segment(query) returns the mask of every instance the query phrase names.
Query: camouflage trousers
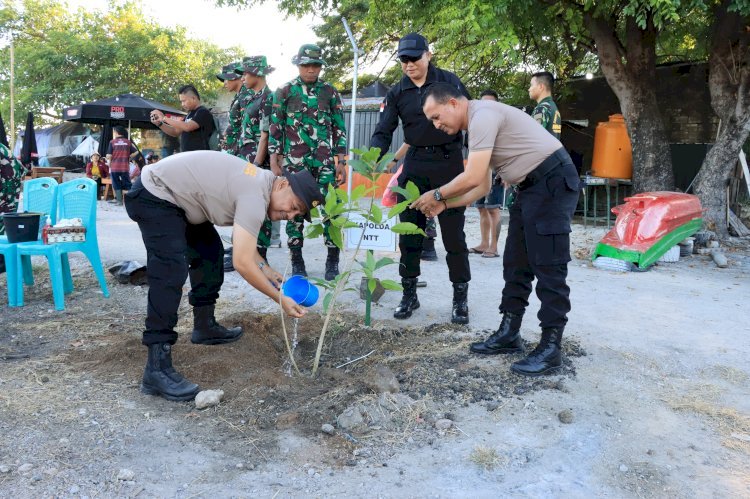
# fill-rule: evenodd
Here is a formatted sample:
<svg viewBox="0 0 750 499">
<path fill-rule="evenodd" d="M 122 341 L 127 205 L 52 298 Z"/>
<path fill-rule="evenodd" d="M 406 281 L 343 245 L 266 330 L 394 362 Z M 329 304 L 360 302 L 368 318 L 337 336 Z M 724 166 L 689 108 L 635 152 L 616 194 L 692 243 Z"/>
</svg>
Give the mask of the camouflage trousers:
<svg viewBox="0 0 750 499">
<path fill-rule="evenodd" d="M 3 219 L 1 215 L 4 213 L 11 213 L 17 211 L 18 201 L 20 189 L 20 180 L 13 178 L 7 180 L 3 179 L 0 188 L 0 235 L 5 234 L 5 229 Z"/>
<path fill-rule="evenodd" d="M 286 164 L 286 169 L 291 172 L 296 172 L 306 168 L 316 179 L 321 192 L 327 193 L 328 185 L 335 183 L 336 174 L 335 167 L 332 163 L 316 167 L 307 167 L 304 165 Z M 286 223 L 286 231 L 288 238 L 288 248 L 299 248 L 303 247 L 304 219 L 301 215 Z M 324 222 L 324 237 L 325 245 L 330 248 L 336 247 L 330 237 L 329 232 L 330 222 Z"/>
</svg>

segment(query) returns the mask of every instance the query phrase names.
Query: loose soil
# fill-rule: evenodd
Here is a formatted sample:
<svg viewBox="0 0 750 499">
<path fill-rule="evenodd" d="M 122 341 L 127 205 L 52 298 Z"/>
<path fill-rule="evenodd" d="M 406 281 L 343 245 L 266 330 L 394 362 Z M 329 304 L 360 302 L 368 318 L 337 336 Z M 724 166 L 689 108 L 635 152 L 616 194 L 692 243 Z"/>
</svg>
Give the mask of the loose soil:
<svg viewBox="0 0 750 499">
<path fill-rule="evenodd" d="M 636 275 L 595 270 L 587 261 L 588 252 L 605 230 L 576 227 L 569 279 L 574 307 L 564 341 L 565 367 L 555 376 L 527 378 L 511 374 L 508 366 L 521 355 L 482 357 L 469 354 L 468 345 L 487 336 L 497 324 L 499 259 L 471 258 L 474 273 L 470 293 L 471 326 L 450 325 L 445 264 L 439 262 L 422 267 L 429 287 L 419 289 L 422 306 L 408 322 L 388 319 L 399 297 L 389 292 L 373 310 L 374 327 L 361 325 L 361 303 L 353 293 L 344 295 L 329 328 L 318 377 L 309 375 L 322 320 L 318 306 L 299 322 L 295 359 L 302 373 L 295 373 L 289 364 L 280 318 L 273 304 L 252 291 L 235 275 L 228 275 L 216 313 L 223 325 L 242 325 L 246 334 L 236 343 L 218 346 L 191 345 L 190 307 L 182 300 L 174 366 L 203 389 L 223 389 L 223 402 L 204 410 L 139 393 L 146 349 L 139 343 L 147 288 L 120 284 L 108 276 L 111 297 L 104 300 L 85 260 L 72 258 L 75 289 L 62 313 L 53 310 L 45 262 L 35 260 L 36 285 L 27 289 L 24 308 L 2 308 L 0 323 L 0 491 L 2 497 L 494 497 L 750 497 L 750 431 L 749 344 L 750 252 L 744 240 L 734 240 L 727 251 L 731 267 L 718 270 L 708 258 L 695 256 Z M 124 258 L 144 260 L 133 229 L 118 211 L 103 206 L 99 234 L 114 234 L 99 241 L 108 266 Z M 534 317 L 539 302 L 533 297 L 522 331 L 528 350 L 539 339 Z M 398 393 L 379 393 L 376 381 L 385 367 L 399 383 Z M 308 268 L 320 267 L 326 254 L 318 247 L 308 249 Z M 269 253 L 272 265 L 283 268 L 285 253 L 277 248 Z M 360 424 L 345 425 L 341 415 L 360 414 Z M 476 217 L 470 216 L 467 233 L 476 226 Z M 323 424 L 332 425 L 331 435 L 320 430 Z M 293 321 L 285 322 L 291 338 Z"/>
</svg>

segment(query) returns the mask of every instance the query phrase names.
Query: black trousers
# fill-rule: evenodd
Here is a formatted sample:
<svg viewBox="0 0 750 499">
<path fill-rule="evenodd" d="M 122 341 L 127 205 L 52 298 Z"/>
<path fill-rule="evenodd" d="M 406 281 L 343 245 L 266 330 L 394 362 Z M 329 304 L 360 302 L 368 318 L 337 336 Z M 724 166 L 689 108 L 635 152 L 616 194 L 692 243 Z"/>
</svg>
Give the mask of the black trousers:
<svg viewBox="0 0 750 499">
<path fill-rule="evenodd" d="M 178 320 L 177 314 L 182 294 L 182 288 L 189 275 L 191 286 L 188 302 L 194 307 L 216 304 L 224 278 L 223 269 L 223 244 L 212 223 L 190 224 L 181 208 L 150 193 L 138 178 L 124 199 L 128 216 L 138 223 L 147 252 L 147 273 L 149 286 L 147 312 L 142 343 L 146 345 L 163 342 L 175 343 L 178 335 L 174 330 Z"/>
<path fill-rule="evenodd" d="M 403 171 L 399 178 L 399 185 L 404 188 L 408 180 L 412 181 L 422 193 L 445 185 L 458 175 L 464 171 L 461 149 L 456 145 L 444 149 L 438 146 L 433 148 L 421 148 L 411 147 L 405 157 Z M 438 216 L 443 242 L 447 253 L 446 260 L 449 270 L 449 280 L 454 283 L 465 283 L 471 281 L 471 275 L 464 230 L 464 207 L 447 209 Z M 399 239 L 399 247 L 401 252 L 399 271 L 401 277 L 412 278 L 420 276 L 420 260 L 424 235 L 402 235 Z M 400 216 L 400 222 L 412 222 L 424 230 L 426 225 L 426 216 L 418 210 L 406 209 Z M 403 201 L 403 197 L 399 195 L 398 202 Z"/>
<path fill-rule="evenodd" d="M 538 317 L 541 328 L 564 327 L 567 322 L 567 314 L 571 308 L 569 296 L 570 290 L 566 283 L 567 264 L 570 260 L 570 243 L 571 221 L 580 193 L 579 178 L 575 167 L 564 149 L 560 149 L 548 158 L 521 184 L 516 198 L 509 211 L 510 217 L 503 259 L 503 273 L 505 284 L 499 311 L 522 315 L 527 307 L 533 280 L 537 278 L 536 293 L 541 303 Z"/>
</svg>

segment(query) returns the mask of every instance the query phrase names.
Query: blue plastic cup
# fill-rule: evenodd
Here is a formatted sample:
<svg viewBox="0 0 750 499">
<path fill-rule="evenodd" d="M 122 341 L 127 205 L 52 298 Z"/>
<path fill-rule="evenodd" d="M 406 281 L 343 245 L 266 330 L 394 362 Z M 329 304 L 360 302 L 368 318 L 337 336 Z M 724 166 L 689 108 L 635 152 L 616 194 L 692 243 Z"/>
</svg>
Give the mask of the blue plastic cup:
<svg viewBox="0 0 750 499">
<path fill-rule="evenodd" d="M 303 277 L 298 275 L 294 275 L 284 283 L 282 288 L 284 295 L 291 298 L 300 305 L 305 307 L 309 307 L 315 304 L 319 297 L 319 292 L 318 288 Z"/>
</svg>

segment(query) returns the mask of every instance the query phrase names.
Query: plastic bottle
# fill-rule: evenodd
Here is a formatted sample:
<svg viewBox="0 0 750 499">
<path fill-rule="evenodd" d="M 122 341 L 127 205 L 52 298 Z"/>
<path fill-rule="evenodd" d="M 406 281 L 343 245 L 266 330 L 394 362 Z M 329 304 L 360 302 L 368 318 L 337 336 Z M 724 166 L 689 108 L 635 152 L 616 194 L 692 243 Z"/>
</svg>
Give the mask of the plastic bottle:
<svg viewBox="0 0 750 499">
<path fill-rule="evenodd" d="M 42 240 L 43 244 L 48 244 L 48 229 L 52 226 L 51 221 L 51 219 L 48 215 L 46 218 L 45 224 L 42 230 Z"/>
</svg>

